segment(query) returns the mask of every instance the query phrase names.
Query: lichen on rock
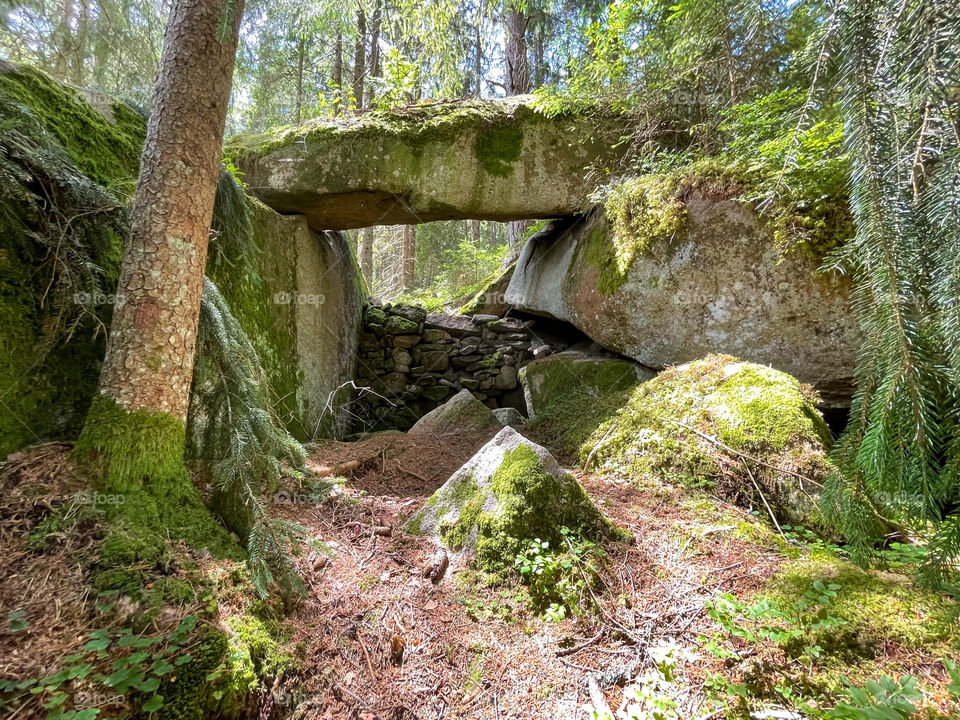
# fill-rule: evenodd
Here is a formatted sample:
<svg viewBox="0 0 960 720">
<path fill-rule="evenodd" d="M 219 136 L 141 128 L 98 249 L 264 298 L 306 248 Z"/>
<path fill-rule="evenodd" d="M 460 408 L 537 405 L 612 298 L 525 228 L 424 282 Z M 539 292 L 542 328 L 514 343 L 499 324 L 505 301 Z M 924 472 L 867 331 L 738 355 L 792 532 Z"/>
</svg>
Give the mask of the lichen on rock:
<svg viewBox="0 0 960 720">
<path fill-rule="evenodd" d="M 561 528 L 565 527 L 589 539 L 629 541 L 629 534 L 613 525 L 594 504 L 576 480 L 563 470 L 546 449 L 526 439 L 510 427 L 505 427 L 431 496 L 424 507 L 406 523 L 407 532 L 432 536 L 440 543 L 477 568 L 495 576 L 501 576 L 513 568 L 514 559 L 530 540 L 536 538 L 555 543 L 562 542 Z"/>
</svg>

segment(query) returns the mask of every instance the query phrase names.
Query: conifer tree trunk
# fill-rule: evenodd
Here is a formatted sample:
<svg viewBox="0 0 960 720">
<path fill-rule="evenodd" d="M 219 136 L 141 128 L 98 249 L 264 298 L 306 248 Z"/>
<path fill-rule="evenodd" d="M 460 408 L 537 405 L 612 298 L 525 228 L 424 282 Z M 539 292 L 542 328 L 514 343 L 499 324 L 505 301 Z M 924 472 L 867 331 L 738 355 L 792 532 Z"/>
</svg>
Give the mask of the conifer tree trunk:
<svg viewBox="0 0 960 720">
<path fill-rule="evenodd" d="M 403 228 L 403 234 L 401 260 L 402 265 L 401 269 L 402 287 L 405 291 L 413 288 L 415 283 L 415 265 L 416 225 L 405 225 Z"/>
<path fill-rule="evenodd" d="M 382 0 L 376 0 L 372 22 L 370 55 L 369 62 L 369 78 L 379 77 L 380 69 L 380 52 L 379 45 L 382 21 Z M 365 107 L 370 108 L 373 104 L 375 89 L 372 82 L 367 85 L 367 95 Z"/>
<path fill-rule="evenodd" d="M 117 490 L 134 490 L 155 474 L 174 473 L 181 469 L 205 263 L 243 0 L 175 0 L 167 27 L 161 64 L 154 92 L 131 221 L 130 234 L 125 248 L 112 323 L 98 390 L 76 448 L 78 452 L 93 451 L 106 475 L 99 481 Z"/>
<path fill-rule="evenodd" d="M 373 285 L 373 257 L 374 227 L 368 227 L 363 230 L 361 239 L 359 256 L 361 272 L 367 284 L 368 288 L 372 289 Z"/>
<path fill-rule="evenodd" d="M 356 110 L 358 113 L 363 110 L 364 92 L 364 77 L 366 60 L 365 55 L 366 29 L 366 16 L 362 5 L 358 4 L 357 11 L 357 37 L 355 47 L 353 78 L 353 93 L 356 103 Z"/>
</svg>

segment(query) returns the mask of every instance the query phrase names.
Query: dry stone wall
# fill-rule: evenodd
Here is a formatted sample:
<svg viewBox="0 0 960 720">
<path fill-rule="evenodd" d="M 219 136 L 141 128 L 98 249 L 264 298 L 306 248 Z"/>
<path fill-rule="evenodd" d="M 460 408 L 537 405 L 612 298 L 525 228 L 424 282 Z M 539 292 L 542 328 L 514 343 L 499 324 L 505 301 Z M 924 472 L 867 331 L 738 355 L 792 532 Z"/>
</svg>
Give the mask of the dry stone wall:
<svg viewBox="0 0 960 720">
<path fill-rule="evenodd" d="M 359 420 L 357 430 L 374 430 L 390 428 L 408 429 L 422 416 L 462 389 L 467 389 L 491 408 L 510 407 L 525 411 L 523 393 L 519 386 L 518 373 L 534 356 L 534 348 L 551 349 L 531 334 L 532 321 L 478 314 L 473 316 L 429 314 L 421 307 L 389 304 L 368 306 L 364 312 L 357 363 L 356 385 L 370 390 L 360 392 L 355 411 Z"/>
</svg>

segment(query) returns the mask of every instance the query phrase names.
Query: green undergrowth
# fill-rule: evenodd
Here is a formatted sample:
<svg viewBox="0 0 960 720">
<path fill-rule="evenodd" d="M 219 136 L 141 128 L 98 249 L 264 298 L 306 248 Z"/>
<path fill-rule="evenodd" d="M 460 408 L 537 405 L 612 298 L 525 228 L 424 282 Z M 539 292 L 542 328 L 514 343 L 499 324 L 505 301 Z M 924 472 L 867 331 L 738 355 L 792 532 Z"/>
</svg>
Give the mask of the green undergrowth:
<svg viewBox="0 0 960 720">
<path fill-rule="evenodd" d="M 212 547 L 199 537 L 158 531 L 136 521 L 129 511 L 130 497 L 103 493 L 81 493 L 53 502 L 51 510 L 37 519 L 26 540 L 35 568 L 66 562 L 81 569 L 86 592 L 64 595 L 63 603 L 80 602 L 84 596 L 94 600 L 83 607 L 88 614 L 80 651 L 64 657 L 44 675 L 0 681 L 0 712 L 23 712 L 50 720 L 90 717 L 89 707 L 100 707 L 100 717 L 128 718 L 157 717 L 193 720 L 248 717 L 254 701 L 278 681 L 298 674 L 302 662 L 288 648 L 292 632 L 283 619 L 288 607 L 283 595 L 258 601 L 251 577 L 238 546 Z M 47 628 L 20 621 L 14 629 L 43 637 Z M 62 540 L 65 536 L 86 538 L 79 550 Z"/>
<path fill-rule="evenodd" d="M 759 704 L 774 703 L 817 717 L 868 718 L 946 717 L 933 707 L 929 687 L 909 693 L 910 704 L 900 706 L 895 698 L 902 688 L 914 687 L 919 676 L 925 682 L 940 675 L 960 658 L 960 628 L 957 605 L 949 597 L 918 587 L 908 574 L 862 570 L 829 551 L 818 549 L 785 563 L 752 598 L 741 600 L 727 593 L 708 604 L 708 613 L 722 632 L 706 639 L 705 650 L 719 658 L 734 658 L 749 649 L 750 661 L 737 664 L 733 675 L 708 676 L 707 685 L 716 699 L 731 708 L 729 717 L 744 717 Z M 954 687 L 955 701 L 960 700 L 960 686 Z M 872 688 L 869 692 L 857 691 L 861 687 Z M 943 686 L 939 690 L 942 706 Z"/>
</svg>

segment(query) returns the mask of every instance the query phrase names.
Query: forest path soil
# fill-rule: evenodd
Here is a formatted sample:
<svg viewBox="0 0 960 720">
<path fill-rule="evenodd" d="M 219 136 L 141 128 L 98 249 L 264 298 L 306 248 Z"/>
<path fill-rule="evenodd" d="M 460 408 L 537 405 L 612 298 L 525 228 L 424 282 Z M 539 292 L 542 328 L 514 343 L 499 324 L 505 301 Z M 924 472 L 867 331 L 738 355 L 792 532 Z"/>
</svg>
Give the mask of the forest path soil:
<svg viewBox="0 0 960 720">
<path fill-rule="evenodd" d="M 668 639 L 695 653 L 700 635 L 715 630 L 704 612 L 704 601 L 728 591 L 743 596 L 757 589 L 784 559 L 775 549 L 739 539 L 745 523 L 756 523 L 746 512 L 720 503 L 690 503 L 690 492 L 659 484 L 641 488 L 613 478 L 573 472 L 599 506 L 638 540 L 634 546 L 610 545 L 604 587 L 597 591 L 602 610 L 556 623 L 530 612 L 518 587 L 479 585 L 467 572 L 451 573 L 436 586 L 422 575 L 437 550 L 430 540 L 405 534 L 400 525 L 490 437 L 461 435 L 431 440 L 390 433 L 351 443 L 327 443 L 313 447 L 309 463 L 319 468 L 350 468 L 341 494 L 308 510 L 296 503 L 278 506 L 280 515 L 303 524 L 327 547 L 301 558 L 301 567 L 310 595 L 294 610 L 295 644 L 306 661 L 294 697 L 277 688 L 275 702 L 298 705 L 304 718 L 590 718 L 587 678 L 594 677 L 614 710 L 620 704 L 623 684 L 644 668 L 648 649 Z M 702 710 L 704 671 L 719 661 L 702 657 L 679 667 L 687 691 L 681 701 L 681 716 L 694 718 Z"/>
</svg>

